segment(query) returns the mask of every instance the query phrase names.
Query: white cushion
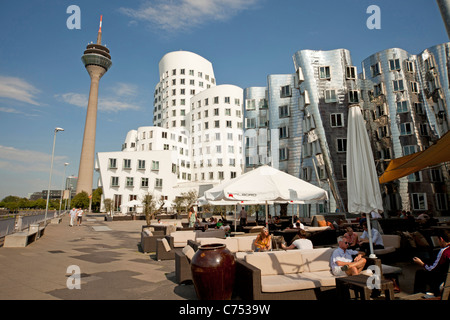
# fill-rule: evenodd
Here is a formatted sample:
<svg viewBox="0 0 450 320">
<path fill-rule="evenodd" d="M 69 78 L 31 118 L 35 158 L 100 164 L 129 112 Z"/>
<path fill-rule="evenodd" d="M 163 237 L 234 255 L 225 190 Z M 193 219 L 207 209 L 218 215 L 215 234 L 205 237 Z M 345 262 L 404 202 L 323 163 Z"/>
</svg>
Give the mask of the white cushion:
<svg viewBox="0 0 450 320">
<path fill-rule="evenodd" d="M 246 255 L 244 259 L 248 263 L 260 269 L 263 276 L 268 275 L 291 274 L 303 272 L 303 263 L 302 256 L 299 250 L 293 250 L 289 251 L 282 251 L 260 252 L 256 252 L 253 254 Z"/>
<path fill-rule="evenodd" d="M 171 249 L 169 244 L 166 238 L 162 238 L 161 240 L 164 247 L 167 252 L 169 252 Z"/>
<path fill-rule="evenodd" d="M 231 252 L 233 253 L 238 251 L 238 243 L 236 239 L 232 238 L 220 239 L 222 238 L 200 238 L 196 241 L 201 244 L 199 245 L 204 245 L 216 243 L 225 244 L 227 249 Z"/>
<path fill-rule="evenodd" d="M 255 247 L 254 246 L 254 240 L 256 239 L 257 235 L 257 234 L 253 236 L 251 236 L 235 237 L 238 243 L 238 251 L 243 252 L 245 252 L 254 251 Z"/>
<path fill-rule="evenodd" d="M 182 253 L 185 254 L 189 261 L 191 261 L 195 253 L 194 249 L 189 245 L 187 245 L 182 249 Z"/>
<path fill-rule="evenodd" d="M 330 259 L 332 254 L 334 250 L 333 248 L 321 248 L 317 249 L 311 249 L 301 250 L 305 273 L 306 272 L 330 271 Z"/>
<path fill-rule="evenodd" d="M 174 247 L 183 247 L 187 245 L 188 240 L 195 240 L 195 232 L 193 231 L 175 231 L 177 232 L 172 232 L 171 235 L 173 238 Z"/>
<path fill-rule="evenodd" d="M 328 271 L 308 272 L 306 272 L 302 273 L 302 277 L 304 277 L 310 279 L 319 281 L 321 286 L 335 286 L 336 284 L 335 279 L 340 276 L 337 276 L 333 275 L 330 269 Z"/>
<path fill-rule="evenodd" d="M 263 292 L 279 292 L 300 290 L 309 289 L 320 287 L 320 281 L 315 279 L 311 279 L 305 278 L 300 273 L 293 273 L 295 274 L 279 275 L 267 275 L 261 277 L 261 286 Z"/>
</svg>

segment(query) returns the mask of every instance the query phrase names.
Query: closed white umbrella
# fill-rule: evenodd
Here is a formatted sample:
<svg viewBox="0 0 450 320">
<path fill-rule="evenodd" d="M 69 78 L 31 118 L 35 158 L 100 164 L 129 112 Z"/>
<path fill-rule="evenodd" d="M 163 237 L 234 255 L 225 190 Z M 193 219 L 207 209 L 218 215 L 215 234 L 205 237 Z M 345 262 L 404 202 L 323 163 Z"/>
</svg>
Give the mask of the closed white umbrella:
<svg viewBox="0 0 450 320">
<path fill-rule="evenodd" d="M 348 211 L 352 213 L 366 213 L 369 237 L 370 257 L 374 258 L 372 238 L 370 223 L 371 213 L 372 210 L 383 210 L 382 200 L 381 195 L 378 177 L 376 171 L 373 155 L 360 107 L 357 105 L 349 108 L 348 116 L 347 147 L 347 159 L 346 157 L 347 170 Z"/>
</svg>

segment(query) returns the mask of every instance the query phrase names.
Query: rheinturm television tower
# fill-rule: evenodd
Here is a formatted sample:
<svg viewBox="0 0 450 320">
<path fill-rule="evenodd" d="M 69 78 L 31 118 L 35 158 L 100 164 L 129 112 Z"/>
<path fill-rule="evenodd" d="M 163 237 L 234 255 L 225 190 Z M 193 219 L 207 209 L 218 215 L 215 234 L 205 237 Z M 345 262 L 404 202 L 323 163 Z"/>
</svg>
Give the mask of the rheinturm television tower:
<svg viewBox="0 0 450 320">
<path fill-rule="evenodd" d="M 111 57 L 107 48 L 101 44 L 102 32 L 102 17 L 101 15 L 99 29 L 96 44 L 88 44 L 81 59 L 90 76 L 91 80 L 90 90 L 86 118 L 83 141 L 79 169 L 76 194 L 84 191 L 91 195 L 92 190 L 95 155 L 95 142 L 96 132 L 97 112 L 98 98 L 99 82 L 101 78 L 108 70 L 112 64 Z"/>
</svg>

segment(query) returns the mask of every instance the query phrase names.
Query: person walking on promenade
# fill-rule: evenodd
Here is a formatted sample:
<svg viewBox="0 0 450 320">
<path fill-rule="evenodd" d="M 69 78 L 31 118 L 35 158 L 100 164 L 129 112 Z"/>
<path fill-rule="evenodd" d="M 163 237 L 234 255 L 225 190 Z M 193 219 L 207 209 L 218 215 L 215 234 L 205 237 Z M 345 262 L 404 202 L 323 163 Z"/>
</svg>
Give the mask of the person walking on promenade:
<svg viewBox="0 0 450 320">
<path fill-rule="evenodd" d="M 84 213 L 82 209 L 81 210 L 81 206 L 77 211 L 77 226 L 81 225 L 82 221 L 82 217 Z"/>
<path fill-rule="evenodd" d="M 76 207 L 72 208 L 69 214 L 70 215 L 70 219 L 69 226 L 72 227 L 76 218 L 77 213 L 77 209 L 75 208 Z"/>
</svg>

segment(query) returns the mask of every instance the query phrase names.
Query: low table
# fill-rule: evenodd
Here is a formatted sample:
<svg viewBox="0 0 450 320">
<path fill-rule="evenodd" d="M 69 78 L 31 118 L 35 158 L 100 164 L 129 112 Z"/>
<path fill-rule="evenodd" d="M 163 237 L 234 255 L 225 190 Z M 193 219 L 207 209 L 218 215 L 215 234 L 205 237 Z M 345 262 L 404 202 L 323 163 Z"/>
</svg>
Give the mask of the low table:
<svg viewBox="0 0 450 320">
<path fill-rule="evenodd" d="M 367 285 L 367 281 L 369 276 L 361 274 L 358 275 L 339 278 L 336 278 L 336 287 L 339 299 L 346 300 L 350 300 L 350 290 L 353 290 L 357 299 L 360 296 L 362 300 L 370 300 L 370 298 L 372 291 Z M 384 291 L 386 300 L 394 300 L 394 289 L 393 282 L 389 280 L 384 279 L 380 279 L 380 289 L 378 290 Z"/>
</svg>

